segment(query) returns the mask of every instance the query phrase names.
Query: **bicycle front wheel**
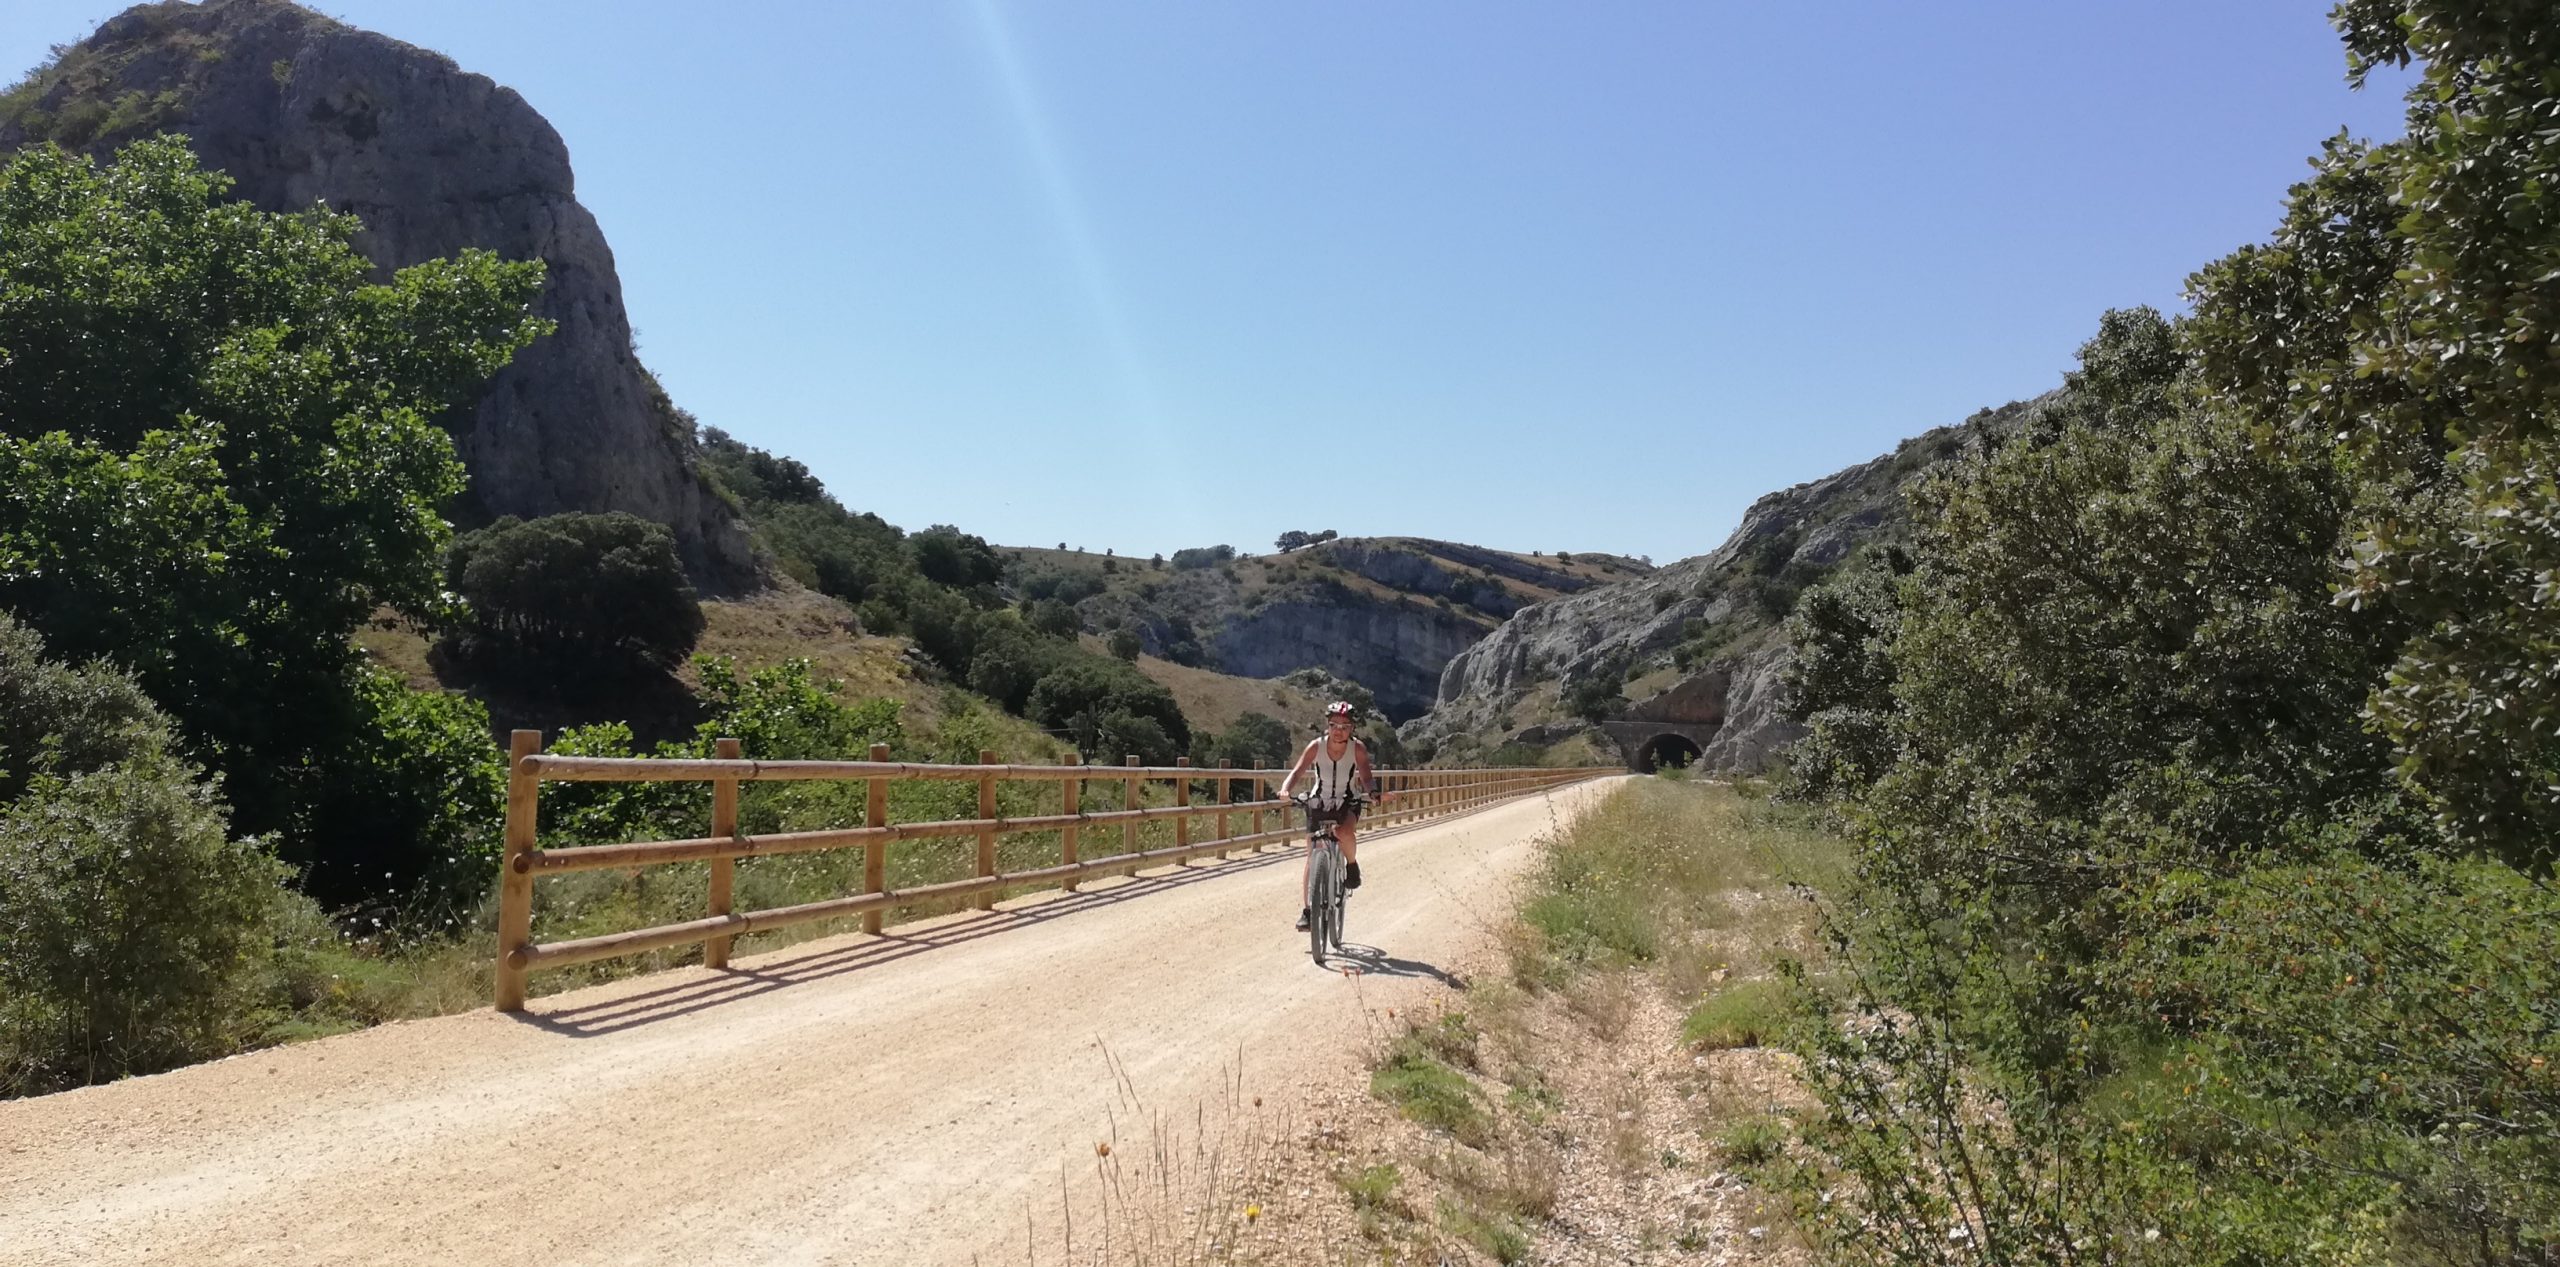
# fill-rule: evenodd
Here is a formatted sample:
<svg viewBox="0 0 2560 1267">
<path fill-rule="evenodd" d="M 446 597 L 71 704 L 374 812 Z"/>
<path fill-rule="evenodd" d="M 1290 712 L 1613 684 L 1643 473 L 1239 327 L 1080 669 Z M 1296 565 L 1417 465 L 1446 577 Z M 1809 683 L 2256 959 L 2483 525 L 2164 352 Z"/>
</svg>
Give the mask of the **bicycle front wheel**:
<svg viewBox="0 0 2560 1267">
<path fill-rule="evenodd" d="M 1329 920 L 1329 909 L 1320 896 L 1310 904 L 1309 932 L 1311 957 L 1318 966 L 1323 966 L 1326 960 L 1327 928 Z"/>
<path fill-rule="evenodd" d="M 1341 882 L 1339 857 L 1327 851 L 1318 853 L 1310 876 L 1309 929 L 1311 958 L 1319 966 L 1325 965 L 1327 944 L 1333 937 L 1331 927 L 1337 918 Z"/>
</svg>

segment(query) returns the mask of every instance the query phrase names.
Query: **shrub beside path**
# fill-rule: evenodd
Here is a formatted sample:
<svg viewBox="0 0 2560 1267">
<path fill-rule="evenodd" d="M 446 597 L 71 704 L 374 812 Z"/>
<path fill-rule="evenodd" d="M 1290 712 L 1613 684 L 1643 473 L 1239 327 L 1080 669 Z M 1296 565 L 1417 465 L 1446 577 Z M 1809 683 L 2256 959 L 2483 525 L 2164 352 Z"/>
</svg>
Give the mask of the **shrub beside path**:
<svg viewBox="0 0 2560 1267">
<path fill-rule="evenodd" d="M 1611 780 L 1362 841 L 1369 881 L 1352 902 L 1352 940 L 1382 948 L 1358 980 L 1315 968 L 1288 923 L 1298 902 L 1296 856 L 1276 851 L 1008 902 L 998 910 L 791 947 L 717 973 L 690 968 L 537 999 L 522 1018 L 483 1011 L 402 1023 L 58 1095 L 0 1104 L 0 1257 L 16 1267 L 117 1264 L 808 1262 L 933 1264 L 1063 1261 L 1098 1249 L 1101 1227 L 1067 1224 L 1104 1183 L 1146 1184 L 1144 1157 L 1097 1166 L 1097 1142 L 1147 1138 L 1146 1121 L 1181 1122 L 1259 1097 L 1281 1114 L 1307 1086 L 1362 1085 L 1363 1038 L 1383 1011 L 1431 996 L 1440 973 L 1501 920 L 1538 834 L 1598 803 Z"/>
</svg>

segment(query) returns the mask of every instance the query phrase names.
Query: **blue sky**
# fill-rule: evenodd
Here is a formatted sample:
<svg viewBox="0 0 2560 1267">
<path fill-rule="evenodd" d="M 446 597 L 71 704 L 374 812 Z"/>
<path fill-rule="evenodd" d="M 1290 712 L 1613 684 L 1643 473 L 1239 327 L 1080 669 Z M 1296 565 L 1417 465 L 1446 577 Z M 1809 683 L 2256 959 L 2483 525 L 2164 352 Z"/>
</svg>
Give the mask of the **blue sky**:
<svg viewBox="0 0 2560 1267">
<path fill-rule="evenodd" d="M 2189 0 L 1798 4 L 1315 0 L 1172 4 L 1126 0 L 895 0 L 719 6 L 639 0 L 334 0 L 321 10 L 449 56 L 518 90 L 559 129 L 616 258 L 644 359 L 704 422 L 807 462 L 847 504 L 911 528 L 948 521 L 1004 544 L 1073 544 L 1140 554 L 1225 541 L 1258 552 L 1283 528 L 1427 535 L 1524 550 L 1604 549 L 1669 561 L 1719 544 L 1754 497 L 1873 456 L 1903 437 L 2054 385 L 2107 306 L 2176 306 L 2190 270 L 2269 229 L 2323 136 L 2397 134 L 2399 80 L 2350 93 L 2324 4 Z M 0 66 L 28 67 L 116 10 L 93 0 L 13 0 L 0 15 Z"/>
</svg>

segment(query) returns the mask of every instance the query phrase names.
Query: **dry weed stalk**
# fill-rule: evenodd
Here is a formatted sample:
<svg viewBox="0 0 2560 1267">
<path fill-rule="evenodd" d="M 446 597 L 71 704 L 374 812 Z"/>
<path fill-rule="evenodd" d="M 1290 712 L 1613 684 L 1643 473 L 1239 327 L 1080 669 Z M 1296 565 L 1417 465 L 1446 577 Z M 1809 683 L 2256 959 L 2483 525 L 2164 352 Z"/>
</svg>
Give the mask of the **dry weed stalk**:
<svg viewBox="0 0 2560 1267">
<path fill-rule="evenodd" d="M 1106 1107 L 1106 1136 L 1095 1144 L 1092 1181 L 1080 1193 L 1062 1166 L 1060 1193 L 1064 1267 L 1194 1267 L 1239 1261 L 1240 1243 L 1277 1196 L 1292 1130 L 1288 1109 L 1265 1109 L 1262 1098 L 1245 1093 L 1243 1052 L 1223 1068 L 1216 1102 L 1194 1102 L 1188 1124 L 1179 1114 L 1149 1108 L 1122 1061 L 1104 1044 L 1102 1050 L 1114 1090 L 1114 1103 Z M 1026 1264 L 1036 1255 L 1036 1231 L 1027 1234 Z"/>
</svg>

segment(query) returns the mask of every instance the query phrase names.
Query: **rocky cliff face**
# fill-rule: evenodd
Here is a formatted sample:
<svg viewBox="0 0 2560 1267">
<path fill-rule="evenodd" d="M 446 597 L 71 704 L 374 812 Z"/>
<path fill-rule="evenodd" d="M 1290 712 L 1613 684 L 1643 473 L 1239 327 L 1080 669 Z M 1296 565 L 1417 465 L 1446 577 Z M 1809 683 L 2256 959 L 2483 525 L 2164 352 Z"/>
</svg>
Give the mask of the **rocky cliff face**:
<svg viewBox="0 0 2560 1267">
<path fill-rule="evenodd" d="M 125 10 L 0 104 L 0 149 L 46 139 L 97 154 L 152 131 L 185 131 L 205 165 L 229 173 L 240 196 L 267 210 L 296 210 L 320 203 L 363 218 L 362 249 L 382 272 L 475 247 L 547 262 L 549 277 L 538 311 L 559 324 L 497 377 L 470 416 L 451 421 L 477 503 L 490 515 L 623 510 L 670 526 L 696 583 L 714 594 L 752 585 L 756 570 L 744 528 L 696 471 L 693 434 L 633 354 L 613 257 L 593 217 L 577 202 L 567 150 L 556 132 L 519 95 L 436 54 L 336 22 L 285 0 L 205 0 L 204 4 L 152 3 Z"/>
<path fill-rule="evenodd" d="M 1069 592 L 1085 628 L 1096 631 L 1134 631 L 1144 651 L 1180 663 L 1246 677 L 1274 677 L 1304 669 L 1321 669 L 1369 689 L 1391 720 L 1406 721 L 1431 706 L 1444 664 L 1522 607 L 1650 571 L 1650 564 L 1609 555 L 1535 556 L 1420 537 L 1340 538 L 1285 554 L 1218 556 L 1203 564 L 1109 558 L 1063 549 L 1007 548 L 1018 593 L 1039 581 L 1044 592 Z"/>
<path fill-rule="evenodd" d="M 1905 441 L 1895 452 L 1756 500 L 1730 538 L 1715 550 L 1643 575 L 1524 607 L 1496 630 L 1448 661 L 1429 714 L 1402 728 L 1407 741 L 1434 745 L 1552 740 L 1560 731 L 1550 718 L 1520 717 L 1521 705 L 1544 683 L 1573 684 L 1598 673 L 1658 683 L 1621 714 L 1630 719 L 1684 720 L 1691 714 L 1721 716 L 1721 725 L 1700 760 L 1710 771 L 1757 771 L 1800 732 L 1786 716 L 1783 674 L 1790 655 L 1776 631 L 1794 590 L 1819 579 L 1863 543 L 1893 537 L 1902 527 L 1904 489 L 1933 464 L 2006 436 L 2055 403 L 2056 392 Z M 1681 669 L 1673 658 L 1682 646 L 1706 650 Z M 1699 707 L 1701 691 L 1717 698 Z"/>
<path fill-rule="evenodd" d="M 1381 586 L 1433 600 L 1442 599 L 1497 619 L 1508 617 L 1541 594 L 1579 592 L 1595 584 L 1589 577 L 1498 551 L 1456 543 L 1414 538 L 1348 538 L 1314 548 L 1308 554 Z M 1640 565 L 1626 564 L 1629 570 L 1641 570 Z"/>
<path fill-rule="evenodd" d="M 1216 634 L 1212 650 L 1221 672 L 1265 679 L 1305 668 L 1320 668 L 1369 688 L 1388 719 L 1399 722 L 1416 716 L 1431 705 L 1441 666 L 1484 635 L 1483 625 L 1433 607 L 1339 593 L 1271 603 L 1229 620 Z"/>
</svg>

